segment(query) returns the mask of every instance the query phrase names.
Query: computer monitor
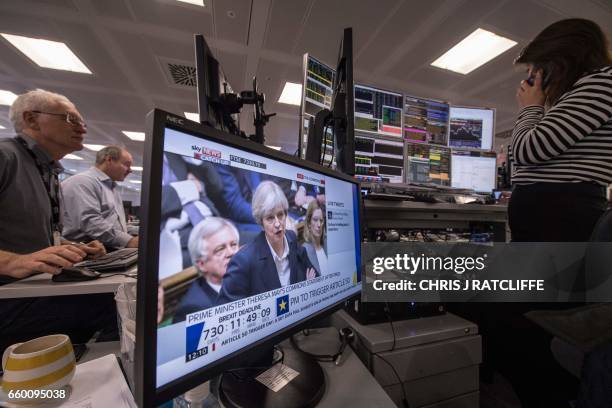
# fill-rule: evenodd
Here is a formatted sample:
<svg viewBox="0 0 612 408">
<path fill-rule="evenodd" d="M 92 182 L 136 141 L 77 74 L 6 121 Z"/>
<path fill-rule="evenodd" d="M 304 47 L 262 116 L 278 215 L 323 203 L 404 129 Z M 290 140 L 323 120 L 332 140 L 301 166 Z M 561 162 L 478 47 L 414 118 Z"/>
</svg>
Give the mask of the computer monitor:
<svg viewBox="0 0 612 408">
<path fill-rule="evenodd" d="M 335 310 L 341 303 L 361 291 L 361 197 L 358 183 L 348 176 L 208 127 L 160 110 L 155 110 L 147 116 L 147 134 L 144 147 L 141 238 L 139 249 L 135 376 L 135 396 L 139 406 L 158 405 L 224 371 L 237 366 L 249 355 L 267 349 L 302 328 L 311 321 Z M 327 256 L 315 266 L 301 242 L 309 238 L 304 235 L 306 207 L 325 220 L 320 235 Z M 289 281 L 282 285 L 267 243 L 282 226 L 288 231 L 293 226 L 299 233 L 285 233 L 289 249 Z M 238 202 L 257 218 L 259 213 L 261 225 L 243 218 L 231 210 Z M 168 297 L 186 286 L 190 288 L 175 306 L 168 301 Z M 259 183 L 252 194 L 240 193 L 243 183 Z M 295 197 L 300 190 L 306 195 L 308 204 L 297 207 Z M 219 275 L 223 276 L 219 298 L 214 296 Z M 282 214 L 283 202 L 287 203 L 288 211 Z M 207 264 L 208 260 L 216 261 L 216 266 Z M 210 306 L 201 306 L 206 298 Z M 187 248 L 183 247 L 187 235 Z M 271 232 L 268 224 L 276 229 Z M 261 279 L 252 276 L 256 272 Z"/>
<path fill-rule="evenodd" d="M 406 95 L 404 98 L 404 137 L 408 142 L 426 143 L 447 146 L 448 142 L 449 112 L 449 104 L 446 102 Z"/>
<path fill-rule="evenodd" d="M 384 90 L 368 86 L 355 84 L 355 131 L 360 135 L 380 136 L 382 135 L 396 137 L 401 140 L 402 134 L 402 94 Z"/>
<path fill-rule="evenodd" d="M 450 186 L 451 180 L 451 150 L 445 147 L 425 144 L 421 143 L 406 143 L 406 183 L 429 183 L 444 186 Z"/>
<path fill-rule="evenodd" d="M 343 33 L 343 37 L 340 46 L 336 71 L 332 87 L 332 100 L 330 110 L 323 109 L 316 114 L 313 122 L 309 128 L 305 159 L 317 163 L 322 163 L 322 149 L 328 136 L 327 131 L 331 128 L 333 136 L 333 154 L 328 166 L 334 164 L 336 169 L 346 174 L 355 175 L 354 109 L 352 28 L 346 28 Z"/>
<path fill-rule="evenodd" d="M 306 158 L 306 148 L 308 141 L 308 133 L 309 129 L 313 124 L 314 118 L 318 112 L 324 109 L 331 109 L 332 96 L 333 92 L 333 85 L 335 74 L 335 70 L 309 54 L 304 54 L 303 59 L 303 75 L 302 100 L 300 110 L 299 143 L 298 141 L 300 158 Z M 329 146 L 329 150 L 333 150 L 333 135 L 330 128 L 326 136 L 326 147 Z M 333 154 L 331 151 L 327 154 L 327 160 L 330 161 Z M 328 139 L 332 139 L 331 143 L 327 143 Z"/>
<path fill-rule="evenodd" d="M 213 55 L 203 35 L 197 33 L 194 38 L 196 69 L 197 98 L 200 122 L 216 128 L 220 130 L 224 130 L 236 135 L 240 133 L 238 115 L 226 112 L 221 101 L 221 95 L 225 93 L 231 93 L 233 92 L 228 82 L 218 61 Z"/>
<path fill-rule="evenodd" d="M 403 183 L 404 165 L 403 151 L 404 151 L 403 141 L 399 140 L 391 140 L 369 137 L 355 136 L 355 174 L 362 175 L 373 175 L 380 176 L 384 182 L 397 183 Z"/>
<path fill-rule="evenodd" d="M 492 150 L 495 127 L 495 109 L 489 108 L 461 107 L 451 106 L 450 111 L 450 123 L 449 144 L 450 148 Z"/>
<path fill-rule="evenodd" d="M 495 152 L 463 151 L 459 151 L 453 150 L 451 157 L 451 188 L 471 189 L 477 192 L 490 193 L 496 188 L 497 172 Z"/>
</svg>

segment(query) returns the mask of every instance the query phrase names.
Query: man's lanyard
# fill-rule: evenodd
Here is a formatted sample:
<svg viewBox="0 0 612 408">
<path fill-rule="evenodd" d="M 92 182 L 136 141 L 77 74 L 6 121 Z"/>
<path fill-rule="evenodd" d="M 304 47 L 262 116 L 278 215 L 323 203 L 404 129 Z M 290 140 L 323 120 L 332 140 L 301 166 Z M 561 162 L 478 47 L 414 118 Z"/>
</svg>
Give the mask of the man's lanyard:
<svg viewBox="0 0 612 408">
<path fill-rule="evenodd" d="M 23 146 L 34 161 L 48 196 L 52 211 L 51 228 L 52 232 L 51 241 L 53 245 L 60 245 L 61 232 L 62 228 L 60 217 L 60 187 L 58 178 L 54 171 L 47 166 L 49 176 L 49 180 L 45 180 L 45 168 L 35 153 L 31 149 L 26 141 L 22 137 L 18 136 L 15 139 Z"/>
</svg>

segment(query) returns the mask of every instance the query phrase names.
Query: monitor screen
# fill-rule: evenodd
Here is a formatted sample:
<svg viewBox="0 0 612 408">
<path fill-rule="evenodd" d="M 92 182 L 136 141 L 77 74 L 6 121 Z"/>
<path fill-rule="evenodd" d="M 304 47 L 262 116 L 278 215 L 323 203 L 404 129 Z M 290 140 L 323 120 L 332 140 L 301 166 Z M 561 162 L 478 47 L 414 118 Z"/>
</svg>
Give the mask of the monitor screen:
<svg viewBox="0 0 612 408">
<path fill-rule="evenodd" d="M 455 107 L 450 107 L 450 127 L 449 146 L 452 148 L 492 150 L 495 127 L 494 125 L 495 113 L 495 109 L 483 108 Z"/>
<path fill-rule="evenodd" d="M 142 349 L 136 359 L 137 398 L 154 398 L 157 404 L 219 373 L 231 362 L 238 363 L 256 343 L 279 341 L 315 316 L 319 316 L 361 291 L 360 252 L 360 194 L 358 184 L 349 177 L 204 126 L 199 126 L 156 109 L 153 130 L 145 142 L 145 171 L 143 176 L 144 235 L 150 237 L 140 242 L 137 338 Z M 288 264 L 279 271 L 272 255 L 273 249 L 287 255 Z"/>
<path fill-rule="evenodd" d="M 355 137 L 355 173 L 361 175 L 377 175 L 382 177 L 384 182 L 399 183 L 403 182 L 404 165 L 403 154 L 404 147 L 401 141 L 386 140 L 362 137 Z"/>
<path fill-rule="evenodd" d="M 490 153 L 474 151 L 453 151 L 451 158 L 451 167 L 452 171 L 451 186 L 455 188 L 471 189 L 477 192 L 482 192 L 491 193 L 496 187 L 496 179 L 497 175 L 496 158 L 494 153 Z"/>
<path fill-rule="evenodd" d="M 419 183 L 430 183 L 445 186 L 450 186 L 450 162 L 451 152 L 449 148 L 438 146 L 415 143 L 407 143 L 406 150 L 406 182 Z"/>
<path fill-rule="evenodd" d="M 435 144 L 444 146 L 448 145 L 449 108 L 449 104 L 444 102 L 416 97 L 406 95 L 404 99 L 404 137 L 407 141 Z"/>
<path fill-rule="evenodd" d="M 305 53 L 303 63 L 303 97 L 301 107 L 300 140 L 300 157 L 305 158 L 308 135 L 308 130 L 311 125 L 316 113 L 323 109 L 329 109 L 331 108 L 335 70 L 308 54 Z M 325 143 L 326 149 L 331 152 L 325 154 L 325 158 L 331 161 L 333 146 L 333 137 L 331 128 L 325 130 L 330 136 Z"/>
<path fill-rule="evenodd" d="M 376 135 L 386 135 L 401 138 L 402 134 L 401 128 L 402 112 L 402 95 L 398 93 L 383 90 L 361 85 L 355 85 L 354 89 L 355 107 L 355 132 Z"/>
</svg>

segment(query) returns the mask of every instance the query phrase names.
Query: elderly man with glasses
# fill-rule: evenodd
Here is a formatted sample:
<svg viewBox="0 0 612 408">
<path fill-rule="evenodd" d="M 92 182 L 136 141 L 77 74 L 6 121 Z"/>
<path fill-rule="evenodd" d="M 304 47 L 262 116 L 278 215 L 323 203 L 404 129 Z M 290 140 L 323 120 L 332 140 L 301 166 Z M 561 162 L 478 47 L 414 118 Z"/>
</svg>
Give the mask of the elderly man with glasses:
<svg viewBox="0 0 612 408">
<path fill-rule="evenodd" d="M 129 234 L 122 200 L 117 183 L 123 181 L 131 171 L 132 157 L 128 151 L 118 146 L 108 146 L 97 152 L 95 166 L 83 172 L 68 178 L 61 184 L 65 203 L 64 210 L 64 225 L 63 234 L 66 238 L 76 241 L 95 239 L 100 241 L 109 249 L 115 249 L 127 247 L 138 248 L 138 238 Z"/>
<path fill-rule="evenodd" d="M 62 203 L 58 175 L 64 170 L 58 161 L 68 154 L 82 149 L 86 128 L 75 105 L 63 95 L 37 89 L 18 96 L 10 108 L 9 116 L 16 132 L 15 138 L 0 139 L 0 291 L 1 285 L 39 273 L 57 274 L 88 256 L 98 256 L 104 254 L 104 248 L 98 241 L 85 244 L 67 243 L 62 237 Z M 8 345 L 42 335 L 60 332 L 69 334 L 74 342 L 85 342 L 94 332 L 104 327 L 116 327 L 113 295 L 89 295 L 87 296 L 64 296 L 0 300 L 0 352 Z"/>
</svg>

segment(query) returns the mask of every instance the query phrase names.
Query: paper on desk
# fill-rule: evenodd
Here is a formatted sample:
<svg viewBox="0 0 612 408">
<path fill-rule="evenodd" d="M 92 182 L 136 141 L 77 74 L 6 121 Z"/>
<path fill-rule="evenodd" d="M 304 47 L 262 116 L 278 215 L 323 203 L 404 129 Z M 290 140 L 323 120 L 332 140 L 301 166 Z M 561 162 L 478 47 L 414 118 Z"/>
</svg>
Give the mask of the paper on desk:
<svg viewBox="0 0 612 408">
<path fill-rule="evenodd" d="M 72 392 L 69 398 L 60 406 L 68 408 L 105 408 L 109 407 L 118 408 L 137 408 L 130 390 L 126 382 L 116 357 L 113 353 L 103 357 L 81 364 L 77 365 L 75 375 L 71 383 Z"/>
<path fill-rule="evenodd" d="M 278 363 L 256 377 L 257 382 L 258 381 L 273 391 L 277 392 L 285 386 L 292 380 L 299 375 L 299 372 L 287 366 L 282 363 Z"/>
</svg>

